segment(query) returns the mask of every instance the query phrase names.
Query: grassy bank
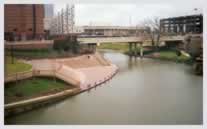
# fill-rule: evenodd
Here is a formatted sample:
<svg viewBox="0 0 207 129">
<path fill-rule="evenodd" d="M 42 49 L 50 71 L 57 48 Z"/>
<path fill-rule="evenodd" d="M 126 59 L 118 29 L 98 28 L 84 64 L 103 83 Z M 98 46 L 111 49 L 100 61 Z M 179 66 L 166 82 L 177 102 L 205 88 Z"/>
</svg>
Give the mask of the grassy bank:
<svg viewBox="0 0 207 129">
<path fill-rule="evenodd" d="M 100 44 L 98 47 L 98 49 L 105 49 L 118 50 L 124 52 L 128 51 L 129 47 L 128 43 L 102 43 L 104 44 Z"/>
<path fill-rule="evenodd" d="M 176 53 L 176 51 L 170 50 L 163 50 L 165 51 L 160 51 L 159 53 L 159 57 L 165 59 L 179 61 L 184 62 L 188 60 L 189 59 L 191 58 L 181 53 L 179 57 Z"/>
<path fill-rule="evenodd" d="M 68 85 L 64 82 L 60 80 L 56 79 L 56 81 L 52 78 L 44 78 L 37 77 L 33 78 L 19 81 L 17 82 L 9 83 L 5 84 L 5 101 L 6 103 L 15 101 L 30 97 L 32 97 L 44 94 L 50 92 L 59 90 L 65 88 L 70 88 L 70 86 L 66 86 Z M 71 88 L 73 88 L 72 85 Z"/>
<path fill-rule="evenodd" d="M 13 74 L 19 72 L 27 71 L 31 69 L 33 67 L 29 64 L 27 64 L 21 61 L 16 59 L 15 57 L 14 59 L 14 63 L 12 63 L 12 58 L 8 56 L 5 58 L 5 69 L 6 75 L 11 74 Z"/>
</svg>

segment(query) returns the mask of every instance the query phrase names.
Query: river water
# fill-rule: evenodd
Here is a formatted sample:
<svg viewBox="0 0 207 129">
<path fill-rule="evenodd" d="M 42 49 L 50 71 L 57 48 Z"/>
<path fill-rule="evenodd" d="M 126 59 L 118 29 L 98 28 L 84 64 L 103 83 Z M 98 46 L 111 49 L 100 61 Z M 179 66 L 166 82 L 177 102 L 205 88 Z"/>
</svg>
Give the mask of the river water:
<svg viewBox="0 0 207 129">
<path fill-rule="evenodd" d="M 66 99 L 51 105 L 44 107 L 13 117 L 10 117 L 4 121 L 8 124 L 69 124 L 73 125 L 78 124 L 133 124 L 203 124 L 203 96 L 202 77 L 192 74 L 191 67 L 184 64 L 180 64 L 172 62 L 149 59 L 131 58 L 119 52 L 108 51 L 106 52 L 102 52 L 105 57 L 110 60 L 119 67 L 119 72 L 113 79 L 91 90 Z"/>
</svg>

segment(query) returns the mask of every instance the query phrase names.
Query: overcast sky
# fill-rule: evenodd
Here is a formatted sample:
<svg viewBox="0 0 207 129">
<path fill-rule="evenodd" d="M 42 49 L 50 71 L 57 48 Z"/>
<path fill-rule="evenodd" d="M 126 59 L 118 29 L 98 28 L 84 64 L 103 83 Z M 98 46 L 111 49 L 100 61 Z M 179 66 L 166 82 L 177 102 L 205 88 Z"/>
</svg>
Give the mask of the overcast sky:
<svg viewBox="0 0 207 129">
<path fill-rule="evenodd" d="M 158 17 L 163 18 L 177 16 L 188 15 L 202 13 L 203 9 L 203 0 L 148 0 L 129 0 L 127 1 L 125 0 L 121 2 L 116 2 L 116 0 L 111 0 L 114 2 L 109 2 L 109 0 L 105 0 L 105 2 L 96 2 L 96 1 L 88 3 L 75 3 L 75 24 L 79 26 L 80 25 L 112 25 L 127 26 L 131 25 L 133 26 L 138 24 L 142 21 L 147 18 Z M 67 4 L 63 3 L 65 4 L 55 4 L 55 10 L 56 12 L 62 8 Z M 198 8 L 197 12 L 193 9 Z"/>
</svg>

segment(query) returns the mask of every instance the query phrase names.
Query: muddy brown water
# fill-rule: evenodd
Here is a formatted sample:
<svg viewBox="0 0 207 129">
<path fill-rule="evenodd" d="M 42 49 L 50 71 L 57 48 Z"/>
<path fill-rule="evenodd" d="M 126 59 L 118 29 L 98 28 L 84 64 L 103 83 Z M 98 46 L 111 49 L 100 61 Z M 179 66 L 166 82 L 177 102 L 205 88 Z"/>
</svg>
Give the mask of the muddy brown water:
<svg viewBox="0 0 207 129">
<path fill-rule="evenodd" d="M 166 124 L 202 124 L 203 118 L 203 89 L 202 76 L 198 76 L 193 74 L 190 66 L 184 64 L 180 64 L 172 62 L 143 58 L 144 59 L 136 58 L 131 58 L 121 53 L 112 51 L 105 51 L 107 52 L 102 52 L 105 57 L 110 60 L 119 67 L 119 72 L 114 78 L 106 83 L 88 91 L 66 99 L 54 104 L 25 113 L 5 119 L 5 124 L 67 124 L 71 125 L 82 124 L 93 124 L 97 125 L 112 124 L 137 124 L 135 125 L 144 124 Z"/>
</svg>

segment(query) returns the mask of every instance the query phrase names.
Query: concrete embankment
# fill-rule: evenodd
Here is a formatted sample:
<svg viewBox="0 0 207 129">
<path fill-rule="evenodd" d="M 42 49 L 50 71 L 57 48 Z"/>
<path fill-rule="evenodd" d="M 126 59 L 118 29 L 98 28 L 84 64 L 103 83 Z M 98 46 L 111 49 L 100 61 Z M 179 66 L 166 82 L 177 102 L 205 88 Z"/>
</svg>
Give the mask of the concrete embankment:
<svg viewBox="0 0 207 129">
<path fill-rule="evenodd" d="M 5 105 L 5 116 L 9 116 L 10 115 L 19 113 L 30 110 L 34 108 L 43 106 L 44 105 L 68 96 L 77 94 L 95 87 L 109 80 L 117 73 L 118 69 L 118 67 L 102 57 L 102 56 L 97 53 L 96 54 L 90 55 L 86 55 L 79 57 L 61 59 L 51 60 L 47 59 L 43 60 L 35 60 L 28 62 L 33 65 L 33 69 L 40 72 L 36 73 L 39 76 L 55 76 L 58 78 L 63 80 L 68 83 L 75 85 L 77 88 L 60 92 L 58 93 L 40 97 L 22 101 L 11 103 Z"/>
<path fill-rule="evenodd" d="M 47 105 L 64 98 L 70 96 L 74 95 L 80 92 L 81 91 L 80 88 L 76 88 L 74 89 L 73 89 L 62 91 L 58 93 L 53 94 L 30 99 L 29 100 L 25 100 L 17 102 L 6 104 L 4 107 L 5 113 L 5 117 L 17 114 L 34 109 L 40 107 Z"/>
<path fill-rule="evenodd" d="M 88 75 L 86 76 L 85 76 L 85 80 L 80 86 L 81 90 L 87 90 L 88 88 L 95 87 L 95 86 L 105 82 L 106 81 L 112 78 L 116 73 L 118 69 L 115 65 L 109 65 L 111 66 L 106 66 L 103 68 L 100 66 L 89 68 L 85 68 L 77 69 L 85 75 Z"/>
</svg>

